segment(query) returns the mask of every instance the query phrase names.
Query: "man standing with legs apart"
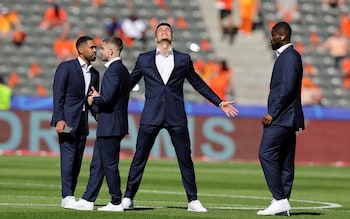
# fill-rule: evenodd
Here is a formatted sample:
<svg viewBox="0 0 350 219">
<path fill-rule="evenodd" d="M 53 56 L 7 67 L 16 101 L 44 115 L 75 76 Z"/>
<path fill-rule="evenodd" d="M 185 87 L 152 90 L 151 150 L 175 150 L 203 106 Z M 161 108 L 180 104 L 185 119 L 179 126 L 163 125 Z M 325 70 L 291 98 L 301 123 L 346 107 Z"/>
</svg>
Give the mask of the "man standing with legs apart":
<svg viewBox="0 0 350 219">
<path fill-rule="evenodd" d="M 105 206 L 97 209 L 100 211 L 108 211 L 119 212 L 124 211 L 121 201 L 122 195 L 120 187 L 119 161 L 120 145 L 122 139 L 128 132 L 128 112 L 127 112 L 130 88 L 130 83 L 129 72 L 120 59 L 120 55 L 123 48 L 123 44 L 121 38 L 111 37 L 103 41 L 101 52 L 103 62 L 107 61 L 105 65 L 107 69 L 103 77 L 100 94 L 92 87 L 93 92 L 88 99 L 89 105 L 93 104 L 93 109 L 97 114 L 97 136 L 94 148 L 93 155 L 90 167 L 90 177 L 84 194 L 80 200 L 66 208 L 81 210 L 94 210 L 94 200 L 95 202 L 101 187 L 105 175 L 111 197 L 111 201 Z"/>
<path fill-rule="evenodd" d="M 177 157 L 182 177 L 182 181 L 185 188 L 188 201 L 188 211 L 203 212 L 207 211 L 197 199 L 197 190 L 193 162 L 191 156 L 191 151 L 189 134 L 187 126 L 187 117 L 185 112 L 183 90 L 184 80 L 187 79 L 194 88 L 202 95 L 215 105 L 220 107 L 228 116 L 238 116 L 238 110 L 232 106 L 233 101 L 222 101 L 208 86 L 194 70 L 192 61 L 189 55 L 173 49 L 171 43 L 173 39 L 173 34 L 171 26 L 167 23 L 160 23 L 157 27 L 155 33 L 155 40 L 158 47 L 154 50 L 140 54 L 136 62 L 135 67 L 130 76 L 132 85 L 131 88 L 137 84 L 143 76 L 145 83 L 145 96 L 146 100 L 140 120 L 140 125 L 136 145 L 136 149 L 130 169 L 128 179 L 126 191 L 122 203 L 125 209 L 133 208 L 133 199 L 139 187 L 149 155 L 159 131 L 164 128 L 167 130 L 170 135 Z"/>
<path fill-rule="evenodd" d="M 88 36 L 82 36 L 76 41 L 76 46 L 79 56 L 75 59 L 63 62 L 59 65 L 55 73 L 53 84 L 53 113 L 51 126 L 55 127 L 58 134 L 60 149 L 61 181 L 62 185 L 62 199 L 61 206 L 64 207 L 69 204 L 75 202 L 74 194 L 76 187 L 86 142 L 86 138 L 89 132 L 88 123 L 88 109 L 90 108 L 87 103 L 87 98 L 92 86 L 98 89 L 99 85 L 99 72 L 91 66 L 91 62 L 96 60 L 96 45 L 94 39 Z"/>
<path fill-rule="evenodd" d="M 268 113 L 262 118 L 263 129 L 263 133 L 259 151 L 259 157 L 268 187 L 273 197 L 271 204 L 268 208 L 257 212 L 258 215 L 276 215 L 280 214 L 288 216 L 291 208 L 289 201 L 290 196 L 294 179 L 295 164 L 294 164 L 296 145 L 296 131 L 304 129 L 304 117 L 301 102 L 301 85 L 303 74 L 303 66 L 300 54 L 295 50 L 291 44 L 291 37 L 292 31 L 290 25 L 285 22 L 279 22 L 272 28 L 270 41 L 272 49 L 276 51 L 277 57 L 273 69 L 270 85 L 270 92 L 268 98 Z"/>
</svg>

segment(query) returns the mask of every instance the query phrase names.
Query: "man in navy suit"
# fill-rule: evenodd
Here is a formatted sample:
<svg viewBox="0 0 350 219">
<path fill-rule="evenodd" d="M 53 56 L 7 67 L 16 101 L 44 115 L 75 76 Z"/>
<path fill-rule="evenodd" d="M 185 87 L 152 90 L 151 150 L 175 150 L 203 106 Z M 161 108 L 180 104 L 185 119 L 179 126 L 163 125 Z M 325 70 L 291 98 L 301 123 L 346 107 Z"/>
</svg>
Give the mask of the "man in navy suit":
<svg viewBox="0 0 350 219">
<path fill-rule="evenodd" d="M 171 43 L 173 39 L 173 34 L 171 26 L 167 23 L 160 23 L 157 27 L 155 33 L 156 49 L 139 55 L 134 68 L 130 76 L 131 80 L 131 88 L 135 86 L 143 76 L 145 83 L 145 104 L 140 119 L 140 123 L 135 152 L 129 173 L 126 191 L 122 203 L 125 209 L 133 208 L 133 199 L 140 185 L 145 166 L 156 137 L 161 129 L 166 129 L 170 135 L 177 157 L 182 177 L 182 181 L 185 188 L 188 201 L 188 211 L 203 212 L 207 211 L 197 199 L 197 190 L 193 162 L 191 156 L 191 150 L 189 134 L 187 124 L 187 117 L 185 112 L 183 90 L 184 80 L 187 79 L 194 89 L 215 105 L 220 107 L 228 116 L 236 116 L 238 112 L 232 105 L 233 101 L 222 101 L 208 86 L 194 70 L 192 61 L 189 55 L 173 49 Z"/>
<path fill-rule="evenodd" d="M 303 66 L 300 54 L 294 49 L 291 43 L 291 38 L 292 30 L 288 23 L 284 22 L 278 22 L 272 29 L 270 38 L 272 49 L 276 51 L 277 57 L 273 69 L 270 85 L 270 92 L 268 98 L 268 112 L 263 116 L 262 123 L 264 128 L 259 151 L 259 157 L 268 187 L 273 196 L 273 200 L 268 208 L 257 212 L 258 215 L 274 215 L 278 214 L 289 215 L 290 205 L 289 200 L 294 179 L 294 172 L 295 166 L 294 162 L 296 146 L 296 131 L 304 129 L 304 117 L 301 102 L 301 85 L 303 74 Z"/>
<path fill-rule="evenodd" d="M 87 36 L 83 36 L 77 39 L 76 46 L 79 56 L 75 59 L 63 62 L 59 65 L 55 73 L 53 84 L 53 114 L 51 124 L 55 128 L 58 135 L 60 150 L 61 182 L 62 184 L 62 197 L 61 206 L 64 207 L 70 203 L 75 202 L 74 194 L 80 170 L 87 137 L 89 133 L 88 122 L 88 109 L 90 108 L 87 103 L 88 94 L 91 90 L 91 86 L 99 88 L 99 72 L 91 66 L 91 62 L 96 60 L 96 44 L 93 38 Z"/>
<path fill-rule="evenodd" d="M 120 186 L 120 178 L 118 165 L 119 163 L 120 143 L 123 138 L 128 132 L 128 112 L 127 112 L 130 88 L 130 83 L 129 72 L 120 59 L 120 55 L 123 48 L 123 43 L 120 38 L 113 37 L 104 39 L 101 50 L 102 60 L 106 62 L 107 69 L 103 77 L 100 94 L 92 87 L 93 92 L 88 98 L 89 105 L 93 105 L 93 110 L 97 110 L 97 136 L 94 148 L 93 155 L 90 167 L 90 177 L 84 194 L 80 200 L 66 208 L 81 210 L 93 210 L 95 202 L 101 187 L 105 175 L 111 197 L 111 201 L 105 206 L 97 209 L 101 211 L 124 211 L 121 201 L 122 196 Z"/>
</svg>

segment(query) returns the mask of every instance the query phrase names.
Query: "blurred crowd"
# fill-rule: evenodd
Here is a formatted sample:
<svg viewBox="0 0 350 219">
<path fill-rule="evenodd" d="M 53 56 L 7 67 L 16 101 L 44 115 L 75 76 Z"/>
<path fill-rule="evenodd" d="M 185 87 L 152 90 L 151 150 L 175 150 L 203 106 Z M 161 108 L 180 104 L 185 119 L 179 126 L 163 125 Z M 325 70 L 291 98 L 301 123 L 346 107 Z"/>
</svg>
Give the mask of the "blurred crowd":
<svg viewBox="0 0 350 219">
<path fill-rule="evenodd" d="M 63 61 L 68 60 L 77 56 L 75 45 L 76 39 L 86 34 L 83 29 L 77 33 L 72 33 L 72 25 L 70 22 L 70 17 L 83 12 L 80 0 L 73 0 L 70 5 L 64 4 L 58 0 L 47 0 L 44 2 L 47 6 L 37 27 L 43 34 L 51 32 L 50 36 L 56 36 L 52 44 L 52 54 L 55 55 L 57 64 Z M 147 31 L 153 32 L 160 21 L 156 14 L 148 20 L 140 19 L 134 8 L 134 1 L 125 1 L 125 8 L 128 12 L 129 16 L 121 17 L 120 13 L 115 13 L 105 19 L 106 23 L 101 23 L 104 33 L 97 33 L 93 36 L 98 47 L 101 46 L 103 38 L 111 36 L 116 36 L 122 39 L 126 48 L 134 48 L 135 45 L 141 45 L 141 50 L 145 49 L 149 40 L 150 36 L 147 37 Z M 231 80 L 232 72 L 226 61 L 216 60 L 205 60 L 198 58 L 198 60 L 194 60 L 197 71 L 224 100 L 227 93 L 233 94 L 233 90 Z M 25 46 L 27 33 L 23 31 L 21 20 L 21 16 L 15 8 L 10 8 L 6 5 L 0 4 L 1 15 L 0 16 L 0 43 L 12 43 L 17 47 Z M 4 77 L 4 82 L 10 89 L 25 84 L 26 80 L 30 81 L 43 75 L 43 63 L 39 60 L 33 60 L 27 68 L 27 78 L 23 78 L 22 74 L 12 71 Z M 189 25 L 185 14 L 176 12 L 175 16 L 171 16 L 169 12 L 170 8 L 164 0 L 153 0 L 153 5 L 165 13 L 170 15 L 165 20 L 178 30 L 189 30 Z M 201 36 L 198 43 L 199 51 L 208 52 L 212 50 L 211 42 L 207 36 Z M 91 7 L 97 15 L 100 9 L 105 5 L 105 0 L 91 0 Z M 38 83 L 36 89 L 36 95 L 41 96 L 47 96 L 48 92 L 43 83 Z"/>
<path fill-rule="evenodd" d="M 308 35 L 309 39 L 304 39 L 298 38 L 294 43 L 294 45 L 301 55 L 325 51 L 331 59 L 334 69 L 342 74 L 343 89 L 345 93 L 350 87 L 350 17 L 350 13 L 346 5 L 350 3 L 350 0 L 322 0 L 320 6 L 317 10 L 321 10 L 331 12 L 335 15 L 328 19 L 339 17 L 338 24 L 334 29 L 319 28 L 316 26 L 310 26 Z M 312 60 L 304 60 L 304 74 L 302 90 L 302 103 L 305 105 L 321 105 L 323 96 L 322 91 L 318 83 L 312 79 L 319 73 L 319 71 Z M 296 25 L 301 24 L 306 15 L 302 15 L 299 10 L 300 6 L 298 0 L 275 0 L 276 6 L 276 16 L 270 20 L 269 27 L 270 28 L 278 21 L 283 20 Z M 320 32 L 324 31 L 333 30 L 332 35 L 325 39 L 320 36 Z"/>
<path fill-rule="evenodd" d="M 326 10 L 341 9 L 339 24 L 332 36 L 325 40 L 321 40 L 318 32 L 310 29 L 309 40 L 311 45 L 305 45 L 299 38 L 293 43 L 297 50 L 302 54 L 320 49 L 327 51 L 334 62 L 334 67 L 343 74 L 342 82 L 344 91 L 350 89 L 350 56 L 349 52 L 350 28 L 350 12 L 346 9 L 346 5 L 350 0 L 322 0 L 321 9 Z M 78 37 L 86 33 L 82 30 L 73 34 L 69 16 L 76 14 L 83 13 L 80 0 L 73 0 L 69 5 L 63 4 L 58 0 L 46 0 L 47 8 L 42 14 L 42 18 L 38 24 L 38 28 L 44 32 L 54 32 L 54 29 L 58 33 L 52 44 L 52 52 L 55 56 L 57 63 L 70 59 L 76 56 L 75 42 Z M 233 44 L 235 37 L 248 37 L 262 25 L 261 5 L 263 2 L 259 0 L 216 0 L 214 5 L 218 12 L 218 24 L 220 28 L 223 40 L 227 40 L 228 45 Z M 128 12 L 127 17 L 116 13 L 105 19 L 106 23 L 101 23 L 105 32 L 97 33 L 93 36 L 98 46 L 102 44 L 102 39 L 108 36 L 117 36 L 123 39 L 126 48 L 133 48 L 136 44 L 144 49 L 152 38 L 147 35 L 147 31 L 154 32 L 154 28 L 160 21 L 156 14 L 147 20 L 140 19 L 134 8 L 134 1 L 125 1 L 125 8 Z M 197 71 L 203 78 L 224 100 L 226 95 L 234 95 L 233 71 L 227 60 L 218 58 L 209 60 L 199 58 L 193 61 Z M 26 43 L 27 34 L 22 26 L 21 16 L 16 9 L 0 3 L 0 43 L 10 43 L 19 48 Z M 304 105 L 322 104 L 322 90 L 313 78 L 319 72 L 312 61 L 304 60 L 304 75 L 302 96 Z M 284 20 L 295 25 L 302 21 L 303 16 L 300 12 L 298 0 L 273 0 L 276 9 L 274 17 L 269 22 L 269 30 L 276 22 Z M 175 13 L 175 17 L 168 13 L 171 9 L 165 0 L 152 0 L 153 4 L 167 16 L 166 21 L 178 29 L 189 32 L 191 29 L 184 13 Z M 43 72 L 40 60 L 33 60 L 28 67 L 26 80 L 31 80 L 41 76 Z M 11 88 L 22 85 L 21 77 L 13 70 L 6 77 L 6 84 Z M 198 35 L 198 47 L 203 52 L 213 51 L 210 39 L 206 36 Z M 105 0 L 91 0 L 91 9 L 97 13 L 106 4 Z M 47 96 L 48 93 L 44 85 L 39 83 L 36 92 L 37 96 Z"/>
</svg>

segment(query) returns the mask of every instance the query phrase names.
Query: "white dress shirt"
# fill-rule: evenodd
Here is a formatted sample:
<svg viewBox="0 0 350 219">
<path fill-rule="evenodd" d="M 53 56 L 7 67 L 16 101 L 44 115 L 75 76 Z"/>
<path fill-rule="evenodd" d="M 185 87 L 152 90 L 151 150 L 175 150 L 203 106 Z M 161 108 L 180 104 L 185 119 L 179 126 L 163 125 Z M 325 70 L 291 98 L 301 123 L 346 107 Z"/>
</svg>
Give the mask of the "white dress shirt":
<svg viewBox="0 0 350 219">
<path fill-rule="evenodd" d="M 167 84 L 174 67 L 174 58 L 173 51 L 171 48 L 165 56 L 161 53 L 159 49 L 157 49 L 156 52 L 156 59 L 155 61 L 158 71 L 159 72 L 164 83 L 165 84 Z"/>
<path fill-rule="evenodd" d="M 111 64 L 115 61 L 120 60 L 122 59 L 119 57 L 115 57 L 117 58 L 114 58 L 105 63 L 104 65 L 107 69 L 110 65 Z"/>
<path fill-rule="evenodd" d="M 82 69 L 85 83 L 85 95 L 87 95 L 91 80 L 91 75 L 90 70 L 92 66 L 91 64 L 89 65 L 84 62 L 79 56 L 78 58 L 79 62 Z M 85 111 L 85 105 L 84 103 L 82 111 Z"/>
<path fill-rule="evenodd" d="M 276 55 L 277 57 L 286 49 L 293 44 L 291 43 L 287 43 L 289 44 L 286 44 L 282 46 L 278 49 L 276 51 Z"/>
<path fill-rule="evenodd" d="M 90 85 L 91 79 L 90 68 L 91 70 L 92 65 L 87 65 L 79 56 L 78 59 L 82 69 L 85 82 L 85 94 L 86 96 Z"/>
</svg>

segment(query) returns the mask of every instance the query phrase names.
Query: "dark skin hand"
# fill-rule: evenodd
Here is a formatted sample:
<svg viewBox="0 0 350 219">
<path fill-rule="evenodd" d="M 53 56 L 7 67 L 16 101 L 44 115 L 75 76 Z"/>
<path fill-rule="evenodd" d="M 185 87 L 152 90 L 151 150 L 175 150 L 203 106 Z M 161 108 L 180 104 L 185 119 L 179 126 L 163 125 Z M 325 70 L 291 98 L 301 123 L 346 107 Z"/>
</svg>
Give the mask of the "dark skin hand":
<svg viewBox="0 0 350 219">
<path fill-rule="evenodd" d="M 265 126 L 270 126 L 273 120 L 273 117 L 269 114 L 267 114 L 269 113 L 265 114 L 262 120 L 262 124 Z"/>
</svg>

